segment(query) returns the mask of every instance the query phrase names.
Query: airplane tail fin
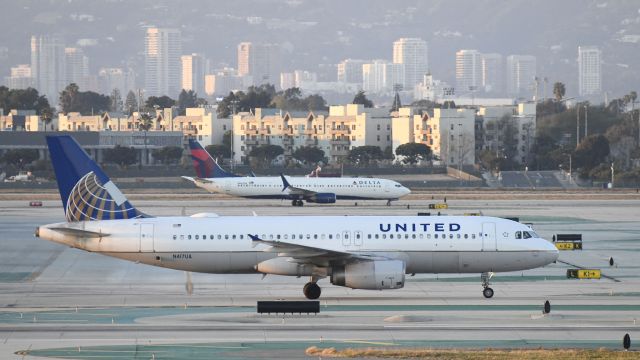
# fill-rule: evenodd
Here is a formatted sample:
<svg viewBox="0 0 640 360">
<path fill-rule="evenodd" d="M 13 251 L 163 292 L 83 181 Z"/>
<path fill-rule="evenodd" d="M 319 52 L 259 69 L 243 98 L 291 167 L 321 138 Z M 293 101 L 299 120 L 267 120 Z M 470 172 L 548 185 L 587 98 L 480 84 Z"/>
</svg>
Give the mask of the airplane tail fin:
<svg viewBox="0 0 640 360">
<path fill-rule="evenodd" d="M 193 139 L 189 139 L 189 144 L 195 170 L 198 177 L 203 178 L 237 177 L 237 175 L 228 172 L 221 168 L 217 163 L 201 145 L 199 142 Z"/>
<path fill-rule="evenodd" d="M 67 221 L 70 222 L 96 220 L 125 219 L 143 217 L 148 217 L 131 205 L 127 199 L 110 179 L 71 136 L 65 135 L 61 136 L 47 136 L 46 138 L 62 201 Z"/>
</svg>

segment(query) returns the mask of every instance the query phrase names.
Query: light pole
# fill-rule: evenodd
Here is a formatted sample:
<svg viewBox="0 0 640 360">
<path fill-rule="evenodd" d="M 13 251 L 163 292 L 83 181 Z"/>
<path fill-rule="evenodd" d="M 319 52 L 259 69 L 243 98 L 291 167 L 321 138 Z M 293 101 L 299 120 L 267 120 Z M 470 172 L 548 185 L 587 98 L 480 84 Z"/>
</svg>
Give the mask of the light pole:
<svg viewBox="0 0 640 360">
<path fill-rule="evenodd" d="M 588 105 L 584 105 L 585 115 L 585 139 L 588 135 Z"/>
<path fill-rule="evenodd" d="M 461 166 L 462 158 L 462 135 L 463 137 L 462 130 L 462 125 L 460 122 L 458 125 L 458 175 L 460 183 L 462 182 Z"/>
<path fill-rule="evenodd" d="M 611 188 L 615 187 L 614 186 L 614 162 L 612 162 L 611 165 Z"/>
<path fill-rule="evenodd" d="M 234 152 L 234 140 L 235 134 L 234 127 L 234 123 L 236 112 L 236 107 L 239 102 L 238 100 L 234 99 L 235 100 L 231 100 L 232 109 L 232 113 L 231 134 L 231 142 L 230 140 L 231 146 L 231 165 L 232 173 L 234 170 L 235 159 Z"/>
<path fill-rule="evenodd" d="M 580 133 L 579 118 L 579 114 L 580 106 L 578 105 L 576 105 L 576 115 L 577 117 L 576 122 L 577 126 L 576 135 L 576 148 L 578 147 L 580 140 Z"/>
</svg>

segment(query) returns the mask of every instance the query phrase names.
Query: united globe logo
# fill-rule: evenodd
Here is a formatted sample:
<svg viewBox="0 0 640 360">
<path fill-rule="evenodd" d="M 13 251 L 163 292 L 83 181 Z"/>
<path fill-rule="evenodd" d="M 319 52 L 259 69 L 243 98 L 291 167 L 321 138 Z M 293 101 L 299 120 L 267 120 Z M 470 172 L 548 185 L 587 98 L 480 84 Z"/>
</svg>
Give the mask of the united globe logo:
<svg viewBox="0 0 640 360">
<path fill-rule="evenodd" d="M 91 220 L 100 220 L 127 219 L 139 217 L 143 215 L 138 211 L 125 199 L 118 204 L 107 187 L 101 184 L 94 172 L 90 172 L 80 179 L 74 186 L 67 200 L 66 209 L 66 215 L 67 221 L 72 222 Z"/>
</svg>

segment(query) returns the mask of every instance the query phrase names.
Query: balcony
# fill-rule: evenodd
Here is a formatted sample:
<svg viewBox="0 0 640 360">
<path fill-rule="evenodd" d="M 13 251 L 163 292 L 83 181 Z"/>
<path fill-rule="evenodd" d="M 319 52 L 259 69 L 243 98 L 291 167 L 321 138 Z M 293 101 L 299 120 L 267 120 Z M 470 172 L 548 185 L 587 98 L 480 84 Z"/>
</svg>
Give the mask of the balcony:
<svg viewBox="0 0 640 360">
<path fill-rule="evenodd" d="M 245 145 L 256 145 L 258 144 L 258 140 L 256 139 L 247 139 L 245 140 L 244 141 Z"/>
<path fill-rule="evenodd" d="M 246 129 L 245 132 L 245 134 L 250 135 L 258 135 L 259 133 L 258 129 Z"/>
<path fill-rule="evenodd" d="M 348 138 L 345 138 L 341 139 L 332 139 L 331 142 L 332 145 L 348 145 L 350 144 L 350 140 Z"/>
<path fill-rule="evenodd" d="M 347 127 L 342 127 L 340 128 L 331 128 L 331 133 L 334 134 L 350 134 L 350 129 Z"/>
<path fill-rule="evenodd" d="M 316 139 L 311 138 L 307 138 L 306 140 L 305 138 L 305 146 L 317 146 L 318 144 L 318 140 Z"/>
</svg>

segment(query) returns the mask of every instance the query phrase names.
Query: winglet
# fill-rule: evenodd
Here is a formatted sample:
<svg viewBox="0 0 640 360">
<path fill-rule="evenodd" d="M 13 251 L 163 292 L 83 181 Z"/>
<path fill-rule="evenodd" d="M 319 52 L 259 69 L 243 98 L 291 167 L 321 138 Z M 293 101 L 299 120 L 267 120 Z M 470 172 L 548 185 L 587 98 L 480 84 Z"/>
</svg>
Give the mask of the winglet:
<svg viewBox="0 0 640 360">
<path fill-rule="evenodd" d="M 284 175 L 284 174 L 281 173 L 280 175 L 283 182 L 283 187 L 282 191 L 286 190 L 287 188 L 291 187 L 290 183 L 287 181 Z"/>
<path fill-rule="evenodd" d="M 262 242 L 262 241 L 257 235 L 247 234 L 250 238 L 252 241 L 252 248 L 255 248 L 256 246 Z"/>
</svg>

